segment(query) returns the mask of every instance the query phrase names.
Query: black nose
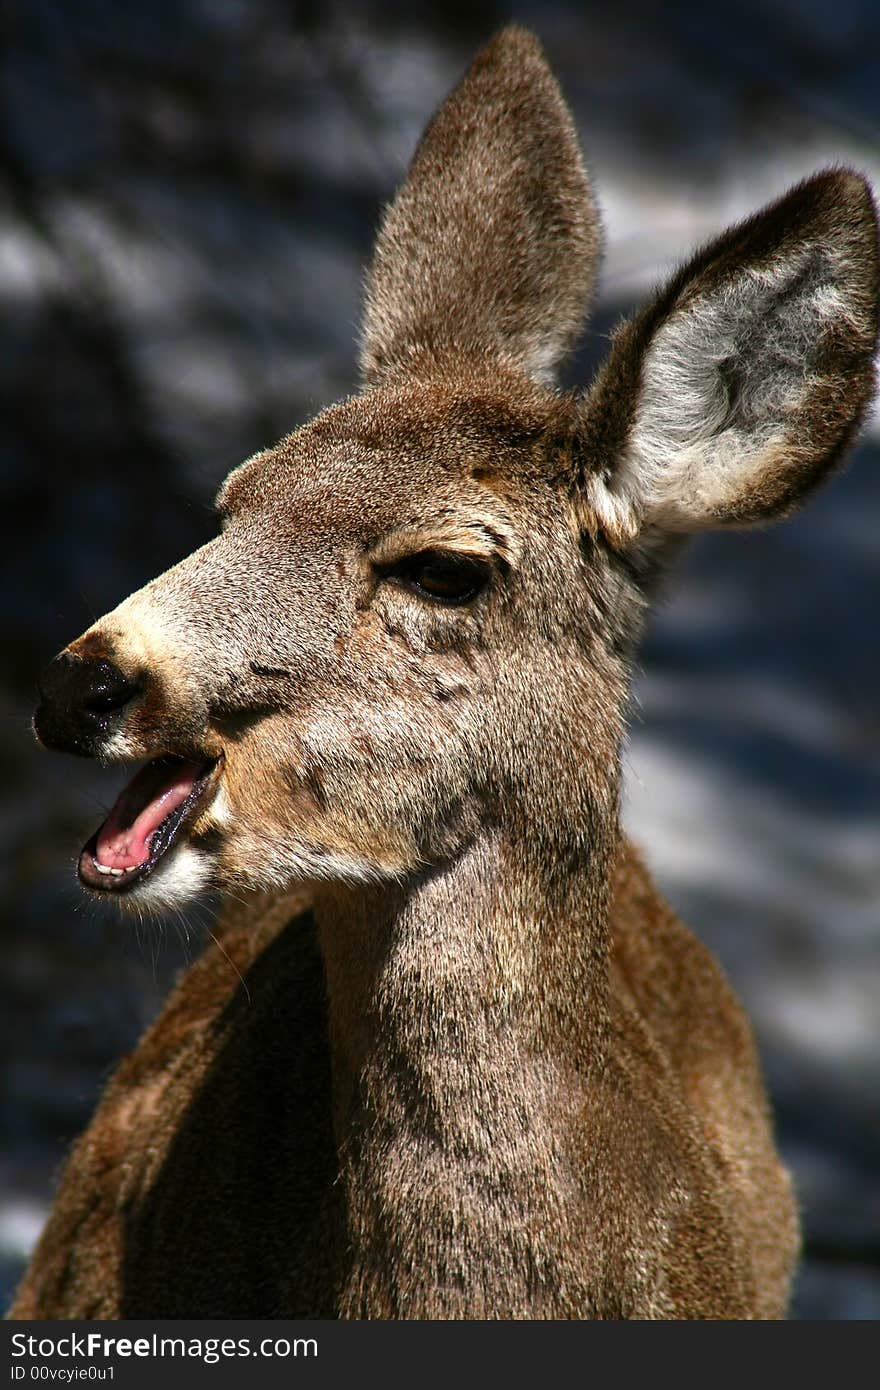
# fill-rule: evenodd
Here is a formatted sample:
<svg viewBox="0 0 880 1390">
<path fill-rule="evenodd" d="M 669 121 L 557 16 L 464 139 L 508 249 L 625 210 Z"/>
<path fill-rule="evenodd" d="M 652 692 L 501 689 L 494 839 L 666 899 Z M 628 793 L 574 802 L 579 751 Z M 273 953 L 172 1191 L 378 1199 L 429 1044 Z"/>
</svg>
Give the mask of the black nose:
<svg viewBox="0 0 880 1390">
<path fill-rule="evenodd" d="M 34 729 L 40 741 L 49 748 L 93 757 L 109 733 L 114 717 L 142 692 L 142 682 L 127 677 L 107 659 L 81 660 L 63 652 L 46 669 L 39 686 L 39 699 L 34 718 Z"/>
</svg>

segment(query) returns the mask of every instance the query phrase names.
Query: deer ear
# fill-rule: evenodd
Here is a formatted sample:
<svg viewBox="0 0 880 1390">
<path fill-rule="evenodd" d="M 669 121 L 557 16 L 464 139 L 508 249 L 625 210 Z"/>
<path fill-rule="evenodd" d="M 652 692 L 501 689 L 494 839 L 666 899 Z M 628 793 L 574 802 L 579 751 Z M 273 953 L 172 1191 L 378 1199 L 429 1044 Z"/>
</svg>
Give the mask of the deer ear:
<svg viewBox="0 0 880 1390">
<path fill-rule="evenodd" d="M 617 332 L 608 360 L 584 405 L 579 496 L 585 504 L 585 524 L 600 527 L 619 545 L 647 530 L 678 532 L 768 520 L 789 510 L 822 478 L 851 439 L 872 396 L 878 308 L 877 220 L 866 181 L 849 170 L 828 170 L 794 188 L 786 196 L 702 249 L 645 311 Z"/>
<path fill-rule="evenodd" d="M 502 362 L 546 383 L 581 331 L 593 285 L 601 235 L 571 117 L 535 38 L 515 25 L 502 31 L 477 57 L 465 76 L 435 115 L 420 142 L 403 186 L 385 214 L 368 277 L 360 362 L 364 380 L 372 385 L 392 374 L 446 360 Z"/>
</svg>

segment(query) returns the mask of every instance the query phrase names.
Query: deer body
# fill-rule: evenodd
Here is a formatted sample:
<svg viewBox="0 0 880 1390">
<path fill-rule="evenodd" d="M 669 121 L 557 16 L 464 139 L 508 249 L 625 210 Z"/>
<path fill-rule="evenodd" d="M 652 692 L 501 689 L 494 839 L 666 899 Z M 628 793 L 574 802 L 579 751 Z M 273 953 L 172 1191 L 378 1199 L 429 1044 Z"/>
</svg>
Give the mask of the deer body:
<svg viewBox="0 0 880 1390">
<path fill-rule="evenodd" d="M 863 180 L 845 170 L 823 174 L 701 252 L 615 340 L 607 364 L 585 397 L 557 393 L 551 373 L 579 329 L 597 258 L 599 231 L 570 119 L 533 38 L 513 28 L 490 44 L 430 125 L 380 235 L 369 281 L 362 358 L 364 391 L 233 472 L 220 494 L 223 534 L 100 620 L 49 668 L 35 722 L 47 745 L 113 759 L 152 757 L 82 854 L 83 885 L 140 904 L 180 902 L 206 885 L 245 894 L 222 936 L 247 985 L 213 949 L 185 975 L 161 1018 L 113 1079 L 89 1130 L 76 1147 L 12 1316 L 300 1316 L 394 1318 L 781 1317 L 798 1234 L 789 1181 L 778 1160 L 748 1025 L 715 963 L 658 897 L 618 825 L 619 769 L 629 675 L 647 597 L 662 562 L 689 530 L 768 518 L 790 508 L 847 444 L 870 394 L 876 325 L 876 223 Z"/>
<path fill-rule="evenodd" d="M 314 918 L 304 898 L 254 899 L 227 912 L 219 939 L 183 977 L 162 1016 L 113 1078 L 92 1125 L 71 1153 L 50 1223 L 12 1313 L 14 1317 L 372 1316 L 533 1316 L 776 1317 L 783 1313 L 798 1230 L 789 1180 L 775 1153 L 749 1027 L 714 961 L 658 898 L 639 859 L 624 841 L 614 877 L 610 979 L 616 1005 L 609 1079 L 572 1088 L 573 1114 L 556 1104 L 547 1133 L 572 1145 L 584 1194 L 573 1213 L 595 1227 L 579 1231 L 571 1222 L 572 1198 L 550 1205 L 567 1173 L 558 1158 L 533 1181 L 536 1156 L 501 1151 L 486 1125 L 485 1066 L 470 1077 L 472 1096 L 412 1077 L 403 1105 L 453 1105 L 456 1130 L 482 1124 L 486 1136 L 476 1158 L 465 1135 L 463 1172 L 448 1154 L 434 1186 L 425 1188 L 428 1167 L 416 1144 L 434 1136 L 438 1161 L 450 1137 L 418 1114 L 395 1130 L 395 1146 L 371 1167 L 392 1112 L 345 1171 L 357 1223 L 359 1260 L 353 1262 L 331 1111 L 331 1071 L 321 957 Z M 531 1288 L 510 1279 L 531 1237 L 522 1220 L 537 1221 L 544 1271 L 534 1268 Z M 387 1196 L 398 1196 L 406 1220 L 375 1220 L 376 1193 L 390 1176 Z M 675 1262 L 676 1284 L 645 1263 L 645 1248 Z M 488 1209 L 482 1184 L 493 1186 L 508 1210 Z M 412 1249 L 428 1255 L 415 1288 Z M 475 1246 L 488 1238 L 492 1258 L 474 1263 Z M 537 1103 L 546 1107 L 548 1077 L 538 1078 Z M 474 1267 L 476 1286 L 462 1287 L 462 1270 Z M 446 1076 L 458 1058 L 446 1054 L 439 1069 Z M 524 1149 L 522 1114 L 512 1124 Z M 559 1296 L 570 1277 L 577 1293 Z"/>
</svg>

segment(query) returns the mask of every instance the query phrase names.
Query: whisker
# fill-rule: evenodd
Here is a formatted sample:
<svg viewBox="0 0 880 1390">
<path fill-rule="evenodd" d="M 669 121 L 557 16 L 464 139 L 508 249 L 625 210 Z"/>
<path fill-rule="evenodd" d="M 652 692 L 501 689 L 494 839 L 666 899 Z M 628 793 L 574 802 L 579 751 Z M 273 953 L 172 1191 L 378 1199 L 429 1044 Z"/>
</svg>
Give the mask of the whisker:
<svg viewBox="0 0 880 1390">
<path fill-rule="evenodd" d="M 207 929 L 209 935 L 220 952 L 225 958 L 237 976 L 243 988 L 248 1000 L 249 1005 L 251 1002 L 251 994 L 245 979 L 238 967 L 223 946 L 219 939 L 209 926 Z"/>
</svg>

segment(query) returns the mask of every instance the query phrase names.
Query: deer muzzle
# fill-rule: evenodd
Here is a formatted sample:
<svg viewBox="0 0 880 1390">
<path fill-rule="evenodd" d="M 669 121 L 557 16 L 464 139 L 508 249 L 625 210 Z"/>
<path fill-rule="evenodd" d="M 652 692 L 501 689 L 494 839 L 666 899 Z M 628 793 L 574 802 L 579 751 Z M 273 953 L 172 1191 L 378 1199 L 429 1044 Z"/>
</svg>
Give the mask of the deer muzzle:
<svg viewBox="0 0 880 1390">
<path fill-rule="evenodd" d="M 39 741 L 48 748 L 87 757 L 99 756 L 111 733 L 125 719 L 133 703 L 144 691 L 143 679 L 128 677 L 108 659 L 78 659 L 65 650 L 57 656 L 46 670 L 39 685 L 39 700 L 34 716 L 34 730 Z"/>
<path fill-rule="evenodd" d="M 123 789 L 107 817 L 84 846 L 78 859 L 78 878 L 91 891 L 125 893 L 152 873 L 173 847 L 186 839 L 186 832 L 213 797 L 221 774 L 222 749 L 207 746 L 207 740 L 187 739 L 171 714 L 162 683 L 142 669 L 128 675 L 113 658 L 111 645 L 92 632 L 58 655 L 42 676 L 33 724 L 38 741 L 53 750 L 106 760 L 150 758 Z"/>
</svg>

